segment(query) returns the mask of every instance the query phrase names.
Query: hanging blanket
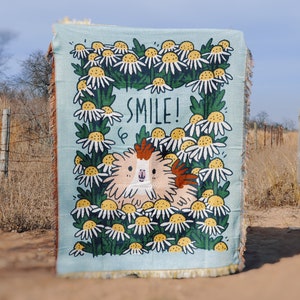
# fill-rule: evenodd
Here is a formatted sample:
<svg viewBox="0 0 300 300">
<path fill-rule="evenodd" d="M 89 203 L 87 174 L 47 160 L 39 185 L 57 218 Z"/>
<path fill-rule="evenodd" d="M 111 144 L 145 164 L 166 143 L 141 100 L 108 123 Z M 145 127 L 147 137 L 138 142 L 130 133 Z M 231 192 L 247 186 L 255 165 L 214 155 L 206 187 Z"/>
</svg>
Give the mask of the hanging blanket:
<svg viewBox="0 0 300 300">
<path fill-rule="evenodd" d="M 248 107 L 250 58 L 242 33 L 234 30 L 179 29 L 143 29 L 81 24 L 65 24 L 59 23 L 54 25 L 54 36 L 52 46 L 55 70 L 53 74 L 52 111 L 55 152 L 54 162 L 58 213 L 57 248 L 57 272 L 58 276 L 112 278 L 129 275 L 144 277 L 188 278 L 198 276 L 217 276 L 234 273 L 244 268 L 243 254 L 245 241 L 243 226 L 244 183 L 243 177 L 245 142 L 245 125 Z"/>
</svg>

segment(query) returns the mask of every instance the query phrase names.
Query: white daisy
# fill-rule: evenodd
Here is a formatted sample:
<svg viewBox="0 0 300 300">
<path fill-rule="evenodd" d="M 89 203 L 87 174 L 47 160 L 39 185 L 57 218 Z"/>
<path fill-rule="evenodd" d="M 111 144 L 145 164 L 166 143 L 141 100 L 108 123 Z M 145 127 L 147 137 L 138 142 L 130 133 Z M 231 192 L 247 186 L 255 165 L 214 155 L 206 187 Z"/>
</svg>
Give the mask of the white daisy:
<svg viewBox="0 0 300 300">
<path fill-rule="evenodd" d="M 87 75 L 81 78 L 82 79 L 87 79 L 87 84 L 89 85 L 90 83 L 93 89 L 109 86 L 111 82 L 114 82 L 114 79 L 110 78 L 111 77 L 106 76 L 104 71 L 101 67 L 97 66 L 95 66 L 90 68 Z"/>
<path fill-rule="evenodd" d="M 194 69 L 196 70 L 203 67 L 203 63 L 208 64 L 209 64 L 209 61 L 202 57 L 201 53 L 197 50 L 192 50 L 188 55 L 186 59 L 183 60 L 183 61 L 190 69 Z"/>
<path fill-rule="evenodd" d="M 123 254 L 128 254 L 126 253 L 135 254 L 140 254 L 147 253 L 149 252 L 145 249 L 143 247 L 140 243 L 136 242 L 134 242 L 130 244 L 128 249 L 123 252 Z"/>
<path fill-rule="evenodd" d="M 141 235 L 141 234 L 145 235 L 153 230 L 154 230 L 153 225 L 157 225 L 157 222 L 155 222 L 151 221 L 149 217 L 145 216 L 140 216 L 135 219 L 135 223 L 128 226 L 129 229 L 134 229 L 134 234 L 137 234 Z"/>
<path fill-rule="evenodd" d="M 227 214 L 230 212 L 230 208 L 226 205 L 225 206 L 225 202 L 223 198 L 217 195 L 213 195 L 209 197 L 207 201 L 207 208 L 211 210 L 215 216 L 222 216 Z"/>
<path fill-rule="evenodd" d="M 124 225 L 116 223 L 111 226 L 107 226 L 105 227 L 106 231 L 105 232 L 110 238 L 115 239 L 118 241 L 120 240 L 124 241 L 126 237 L 127 238 L 129 239 L 130 237 L 125 231 Z"/>
<path fill-rule="evenodd" d="M 178 55 L 179 57 L 180 55 L 180 60 L 181 60 L 185 59 L 190 52 L 194 50 L 194 44 L 192 42 L 188 41 L 184 41 L 179 45 L 178 49 L 175 50 Z"/>
<path fill-rule="evenodd" d="M 74 255 L 76 258 L 78 255 L 83 256 L 84 254 L 84 250 L 83 252 L 84 247 L 81 243 L 77 242 L 74 246 L 74 247 L 69 253 L 69 255 Z"/>
<path fill-rule="evenodd" d="M 81 163 L 82 162 L 82 158 L 80 156 L 76 155 L 74 161 L 74 163 L 73 174 L 80 173 L 78 174 L 82 173 L 83 169 L 83 167 Z"/>
<path fill-rule="evenodd" d="M 168 218 L 177 211 L 178 211 L 178 209 L 174 207 L 171 207 L 170 202 L 164 199 L 160 199 L 156 201 L 155 200 L 154 206 L 146 211 L 147 212 L 149 212 L 151 217 L 156 217 L 158 220 L 161 216 L 164 220 L 166 216 Z"/>
<path fill-rule="evenodd" d="M 103 65 L 103 63 L 106 67 L 115 65 L 120 59 L 119 55 L 114 53 L 112 50 L 108 49 L 107 49 L 103 51 L 101 57 L 100 56 L 96 58 L 100 65 Z"/>
<path fill-rule="evenodd" d="M 207 119 L 201 120 L 197 123 L 202 126 L 201 130 L 207 133 L 211 133 L 213 131 L 216 136 L 219 133 L 224 136 L 225 130 L 225 129 L 229 131 L 233 129 L 232 128 L 229 123 L 226 122 L 225 119 L 224 115 L 220 112 L 219 111 L 215 111 L 215 112 L 210 113 Z"/>
<path fill-rule="evenodd" d="M 151 250 L 156 250 L 157 252 L 164 251 L 166 248 L 171 246 L 171 243 L 168 241 L 172 241 L 175 239 L 173 238 L 166 238 L 168 237 L 164 234 L 161 233 L 157 234 L 153 237 L 153 241 L 150 242 L 146 244 L 147 247 L 151 247 Z"/>
<path fill-rule="evenodd" d="M 167 150 L 171 149 L 174 152 L 176 148 L 180 148 L 183 142 L 191 138 L 187 137 L 186 138 L 185 131 L 181 128 L 176 128 L 172 130 L 169 137 L 165 137 L 161 142 L 161 144 L 165 145 Z"/>
<path fill-rule="evenodd" d="M 193 221 L 191 220 L 186 220 L 186 218 L 181 214 L 177 213 L 175 214 L 174 214 L 170 217 L 168 222 L 164 222 L 160 224 L 163 228 L 164 226 L 167 231 L 172 232 L 174 231 L 176 235 L 179 232 L 185 231 L 187 228 L 191 228 L 190 227 L 188 223 L 193 223 Z"/>
<path fill-rule="evenodd" d="M 176 43 L 172 40 L 167 40 L 163 42 L 161 48 L 159 52 L 159 54 L 163 54 L 171 51 L 175 51 L 178 47 L 178 45 L 176 45 Z"/>
<path fill-rule="evenodd" d="M 77 140 L 77 143 L 83 143 L 82 147 L 84 148 L 88 147 L 88 152 L 91 153 L 92 151 L 99 152 L 99 149 L 102 153 L 105 149 L 109 149 L 111 148 L 110 145 L 114 145 L 115 143 L 114 141 L 105 139 L 105 136 L 100 132 L 97 131 L 89 133 L 88 137 Z"/>
<path fill-rule="evenodd" d="M 83 59 L 87 58 L 87 57 L 89 54 L 89 50 L 87 49 L 86 48 L 83 44 L 76 44 L 74 48 L 70 53 L 74 55 L 73 56 L 74 58 Z"/>
<path fill-rule="evenodd" d="M 107 47 L 102 43 L 98 41 L 94 41 L 91 46 L 91 47 L 95 53 L 97 53 L 99 55 L 101 54 L 103 50 L 107 49 Z"/>
<path fill-rule="evenodd" d="M 221 45 L 217 45 L 213 47 L 207 57 L 207 60 L 211 61 L 209 62 L 212 63 L 219 63 L 219 64 L 227 60 L 228 58 L 231 54 L 225 51 Z"/>
<path fill-rule="evenodd" d="M 198 228 L 204 233 L 211 235 L 214 235 L 221 234 L 221 231 L 224 230 L 224 227 L 220 225 L 219 226 L 214 218 L 207 218 L 203 221 L 198 221 L 195 223 L 199 225 L 199 227 Z"/>
<path fill-rule="evenodd" d="M 88 166 L 90 167 L 85 168 L 84 173 L 79 175 L 74 179 L 79 180 L 79 184 L 80 184 L 84 183 L 86 187 L 88 186 L 93 187 L 95 183 L 99 188 L 101 182 L 103 181 L 102 177 L 108 175 L 105 173 L 99 173 L 98 169 L 97 168 L 93 166 Z"/>
<path fill-rule="evenodd" d="M 195 114 L 190 117 L 189 122 L 184 128 L 185 131 L 190 133 L 189 134 L 191 137 L 195 133 L 198 138 L 200 135 L 201 129 L 201 125 L 197 123 L 202 120 L 203 120 L 203 116 L 199 114 Z"/>
<path fill-rule="evenodd" d="M 139 61 L 137 56 L 135 54 L 131 53 L 128 53 L 123 56 L 121 61 L 116 63 L 114 66 L 115 67 L 121 66 L 120 67 L 120 71 L 124 73 L 125 74 L 129 73 L 130 75 L 135 74 L 139 71 L 140 72 L 142 71 L 141 67 L 146 65 L 141 61 Z"/>
<path fill-rule="evenodd" d="M 201 201 L 205 201 L 203 202 L 207 203 L 208 198 L 213 195 L 214 195 L 214 193 L 213 189 L 207 189 L 200 195 L 202 196 L 198 199 Z"/>
<path fill-rule="evenodd" d="M 129 49 L 128 45 L 124 42 L 120 41 L 116 41 L 113 46 L 112 49 L 116 54 L 123 54 L 128 53 Z"/>
<path fill-rule="evenodd" d="M 149 69 L 154 65 L 158 63 L 161 59 L 161 55 L 159 55 L 157 50 L 155 48 L 151 47 L 150 47 L 146 49 L 143 57 L 140 58 L 140 60 L 144 62 L 148 67 Z"/>
<path fill-rule="evenodd" d="M 151 136 L 148 138 L 146 139 L 148 140 L 157 148 L 160 144 L 160 143 L 166 136 L 165 131 L 161 128 L 157 127 L 153 129 L 151 133 Z M 160 149 L 162 148 L 160 145 Z"/>
<path fill-rule="evenodd" d="M 183 212 L 188 213 L 188 217 L 192 217 L 194 219 L 198 219 L 203 218 L 201 219 L 208 217 L 208 213 L 212 213 L 213 212 L 209 210 L 204 202 L 198 200 L 194 202 L 193 202 L 190 208 L 186 208 L 182 210 Z"/>
<path fill-rule="evenodd" d="M 223 83 L 224 83 L 228 84 L 230 79 L 231 81 L 233 78 L 230 74 L 226 73 L 224 69 L 222 68 L 218 68 L 213 71 L 214 75 L 214 77 L 223 81 Z"/>
<path fill-rule="evenodd" d="M 200 185 L 201 185 L 203 181 L 203 176 L 204 178 L 203 174 L 200 173 L 201 169 L 202 168 L 196 167 L 192 169 L 191 174 L 193 174 L 197 176 L 198 176 L 196 180 L 197 184 Z"/>
<path fill-rule="evenodd" d="M 189 86 L 193 86 L 192 91 L 195 92 L 198 88 L 199 92 L 199 93 L 204 92 L 206 95 L 209 91 L 211 93 L 214 91 L 212 90 L 217 90 L 217 86 L 216 83 L 222 83 L 222 80 L 216 79 L 212 71 L 206 70 L 207 71 L 203 71 L 199 76 L 199 79 L 197 80 L 192 81 L 186 84 L 187 88 Z"/>
<path fill-rule="evenodd" d="M 112 173 L 112 169 L 114 166 L 113 161 L 114 163 L 115 159 L 113 155 L 112 154 L 108 154 L 104 156 L 102 160 L 102 164 L 101 162 L 97 167 L 99 169 L 103 168 L 103 172 L 108 173 L 108 175 L 111 175 Z"/>
<path fill-rule="evenodd" d="M 220 45 L 221 45 L 224 50 L 227 51 L 233 51 L 234 49 L 230 46 L 230 42 L 227 40 L 222 40 L 217 44 Z"/>
<path fill-rule="evenodd" d="M 89 200 L 85 199 L 79 199 L 76 203 L 76 207 L 71 212 L 72 216 L 74 214 L 76 214 L 76 218 L 82 217 L 80 218 L 83 218 L 86 214 L 86 216 L 90 216 L 90 212 L 91 213 L 93 209 L 97 207 L 96 205 L 92 205 Z"/>
<path fill-rule="evenodd" d="M 77 84 L 77 92 L 73 100 L 73 103 L 77 103 L 77 102 L 81 103 L 83 101 L 79 98 L 84 97 L 84 92 L 91 96 L 94 96 L 94 94 L 92 90 L 92 86 L 89 84 L 87 84 L 87 80 L 83 80 L 81 79 Z"/>
<path fill-rule="evenodd" d="M 194 145 L 195 145 L 196 142 L 193 140 L 188 140 L 184 142 L 183 142 L 181 146 L 180 145 L 180 149 L 176 154 L 179 159 L 184 162 L 188 161 L 191 162 L 190 152 L 187 151 L 188 148 Z"/>
<path fill-rule="evenodd" d="M 97 60 L 98 54 L 96 53 L 90 53 L 88 56 L 88 60 L 86 64 L 85 64 L 83 68 L 89 68 L 91 67 L 98 66 L 98 62 Z"/>
<path fill-rule="evenodd" d="M 85 122 L 89 121 L 90 122 L 100 120 L 102 115 L 105 112 L 101 109 L 98 109 L 93 102 L 89 101 L 88 101 L 81 103 L 81 109 L 77 110 L 74 114 L 75 117 L 78 117 L 79 121 L 80 120 L 83 118 Z"/>
<path fill-rule="evenodd" d="M 120 214 L 118 210 L 118 207 L 116 202 L 110 199 L 107 199 L 101 202 L 100 207 L 93 209 L 93 213 L 98 213 L 98 218 L 103 219 L 112 219 L 119 218 Z"/>
<path fill-rule="evenodd" d="M 196 145 L 192 145 L 186 149 L 186 152 L 190 154 L 190 158 L 197 160 L 195 161 L 200 161 L 202 157 L 206 160 L 208 156 L 212 158 L 214 154 L 219 154 L 219 151 L 217 147 L 223 147 L 227 146 L 223 143 L 217 142 L 213 142 L 212 138 L 208 135 L 204 135 L 199 138 L 197 143 Z"/>
<path fill-rule="evenodd" d="M 92 220 L 88 220 L 83 224 L 83 228 L 77 232 L 75 233 L 75 237 L 81 237 L 81 239 L 87 239 L 95 237 L 97 237 L 99 233 L 103 232 L 102 231 L 101 229 L 105 227 L 101 224 L 98 224 Z"/>
<path fill-rule="evenodd" d="M 180 72 L 182 71 L 182 67 L 185 68 L 186 68 L 186 64 L 180 61 L 176 53 L 174 52 L 166 52 L 162 57 L 161 61 L 156 64 L 155 67 L 159 67 L 159 72 L 162 72 L 164 69 L 166 73 L 169 73 L 169 70 L 174 75 L 176 70 Z"/>
<path fill-rule="evenodd" d="M 137 217 L 142 215 L 141 213 L 141 209 L 135 209 L 137 208 L 133 205 L 129 203 L 127 203 L 123 205 L 120 211 L 121 217 L 123 219 L 128 219 L 128 220 L 131 224 L 131 221 L 136 219 Z"/>
<path fill-rule="evenodd" d="M 160 92 L 164 93 L 166 90 L 170 91 L 174 90 L 168 85 L 167 85 L 164 79 L 160 77 L 156 77 L 152 82 L 153 83 L 148 85 L 143 89 L 148 90 L 146 89 L 151 89 L 151 93 L 153 93 L 155 92 L 159 94 Z"/>
<path fill-rule="evenodd" d="M 188 253 L 192 253 L 192 254 L 194 253 L 194 249 L 198 248 L 194 245 L 195 241 L 193 241 L 188 237 L 183 237 L 178 240 L 177 245 L 180 245 L 178 246 L 182 247 L 183 252 L 187 254 Z"/>
<path fill-rule="evenodd" d="M 114 121 L 121 122 L 121 118 L 124 116 L 120 113 L 115 111 L 109 106 L 105 106 L 101 107 L 102 112 L 103 110 L 102 117 L 104 119 L 108 118 L 110 125 L 113 125 Z"/>
</svg>

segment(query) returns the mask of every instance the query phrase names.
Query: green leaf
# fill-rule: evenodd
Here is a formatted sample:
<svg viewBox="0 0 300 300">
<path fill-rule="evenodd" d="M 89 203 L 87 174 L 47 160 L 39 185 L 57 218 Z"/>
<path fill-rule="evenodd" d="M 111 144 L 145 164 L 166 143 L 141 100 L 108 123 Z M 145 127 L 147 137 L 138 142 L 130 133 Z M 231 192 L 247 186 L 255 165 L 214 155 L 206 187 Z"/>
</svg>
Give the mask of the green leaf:
<svg viewBox="0 0 300 300">
<path fill-rule="evenodd" d="M 145 46 L 140 44 L 138 40 L 135 37 L 133 40 L 134 47 L 132 49 L 136 54 L 138 57 L 142 57 L 144 54 L 145 50 Z"/>
</svg>

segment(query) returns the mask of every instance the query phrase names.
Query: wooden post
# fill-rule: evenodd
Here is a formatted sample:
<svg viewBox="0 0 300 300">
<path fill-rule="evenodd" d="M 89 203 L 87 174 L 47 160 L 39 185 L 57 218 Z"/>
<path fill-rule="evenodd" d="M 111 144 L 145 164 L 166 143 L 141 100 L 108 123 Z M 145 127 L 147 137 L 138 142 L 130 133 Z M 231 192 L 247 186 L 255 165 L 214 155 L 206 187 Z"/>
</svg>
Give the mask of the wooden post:
<svg viewBox="0 0 300 300">
<path fill-rule="evenodd" d="M 0 155 L 0 175 L 3 176 L 7 176 L 8 174 L 8 165 L 9 145 L 10 124 L 10 109 L 4 109 L 2 115 L 2 127 L 1 134 Z"/>
<path fill-rule="evenodd" d="M 255 150 L 257 150 L 258 146 L 257 141 L 258 143 L 257 130 L 257 124 L 258 123 L 254 122 L 254 136 Z"/>
<path fill-rule="evenodd" d="M 300 185 L 300 113 L 299 111 L 298 122 L 298 147 L 297 152 L 298 160 L 297 165 L 298 181 L 298 185 Z"/>
</svg>

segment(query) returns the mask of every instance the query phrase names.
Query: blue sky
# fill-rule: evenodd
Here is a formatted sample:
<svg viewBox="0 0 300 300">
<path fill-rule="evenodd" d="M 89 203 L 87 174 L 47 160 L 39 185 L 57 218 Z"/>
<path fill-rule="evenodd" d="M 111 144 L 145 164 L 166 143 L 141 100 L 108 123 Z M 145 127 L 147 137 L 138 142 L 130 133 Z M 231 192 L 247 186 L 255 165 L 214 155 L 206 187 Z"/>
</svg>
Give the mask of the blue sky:
<svg viewBox="0 0 300 300">
<path fill-rule="evenodd" d="M 6 51 L 11 57 L 6 66 L 8 67 L 7 74 L 15 74 L 19 72 L 18 64 L 36 50 L 41 50 L 46 52 L 53 36 L 52 25 L 66 17 L 78 20 L 89 19 L 92 23 L 136 27 L 165 28 L 205 28 L 234 29 L 243 31 L 247 45 L 251 51 L 254 59 L 253 82 L 251 101 L 251 117 L 263 111 L 268 113 L 270 120 L 277 122 L 284 123 L 291 120 L 297 125 L 298 116 L 300 112 L 300 96 L 298 92 L 300 88 L 300 4 L 299 0 L 287 0 L 283 1 L 269 0 L 254 0 L 250 1 L 234 0 L 216 0 L 212 1 L 192 0 L 153 0 L 149 1 L 133 0 L 80 0 L 55 0 L 46 2 L 33 0 L 12 0 L 1 3 L 0 18 L 0 30 L 9 30 L 17 35 L 8 45 Z"/>
</svg>

